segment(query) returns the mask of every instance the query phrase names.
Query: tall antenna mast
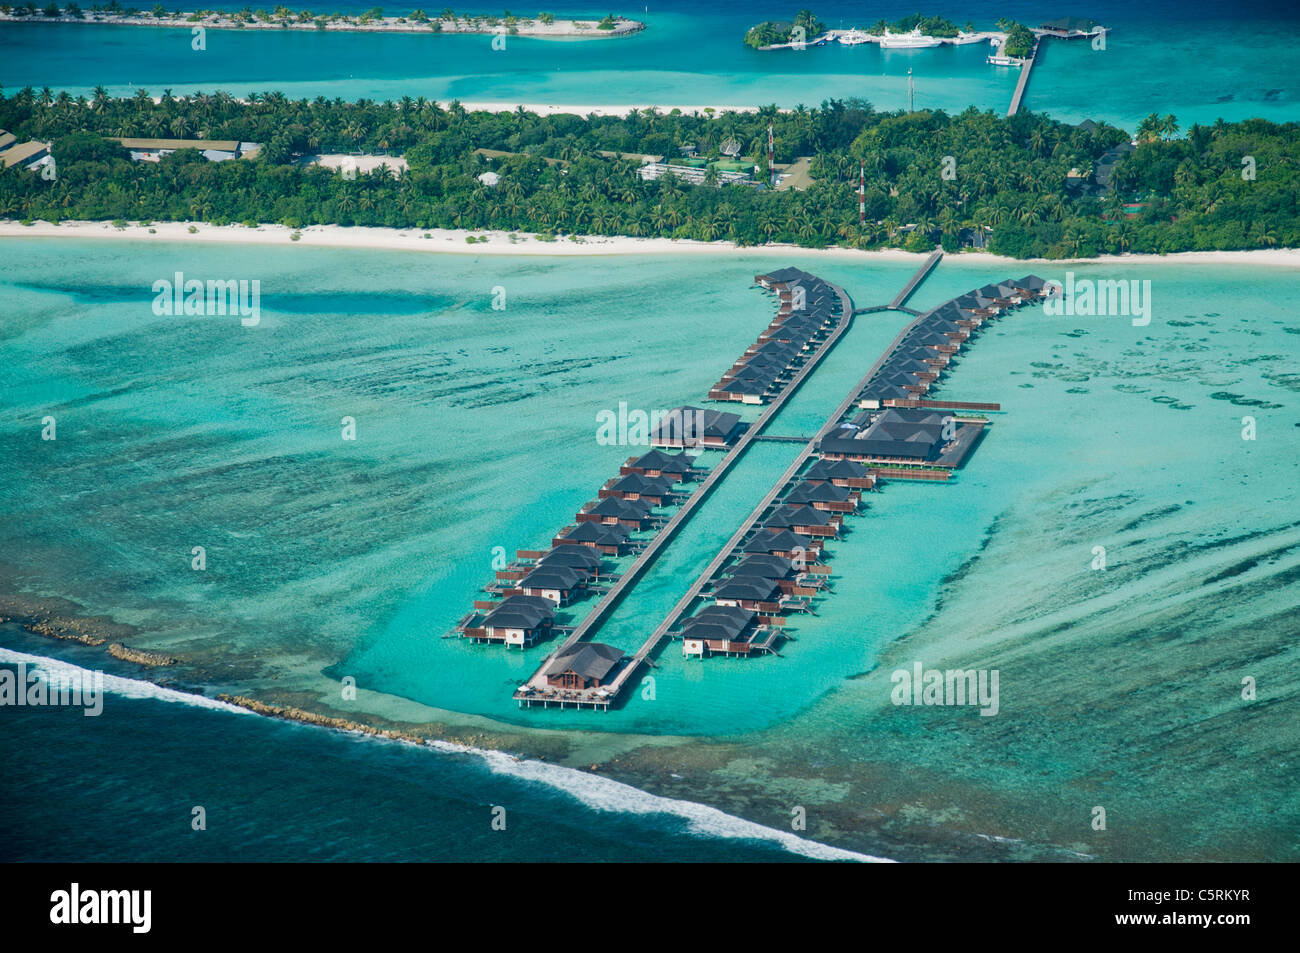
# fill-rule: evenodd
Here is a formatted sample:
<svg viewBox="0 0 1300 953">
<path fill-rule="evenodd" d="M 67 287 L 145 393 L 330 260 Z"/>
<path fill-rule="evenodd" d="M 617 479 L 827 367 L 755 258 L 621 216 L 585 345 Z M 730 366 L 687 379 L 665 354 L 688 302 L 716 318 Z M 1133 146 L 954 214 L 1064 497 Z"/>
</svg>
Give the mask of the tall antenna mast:
<svg viewBox="0 0 1300 953">
<path fill-rule="evenodd" d="M 770 119 L 768 134 L 768 148 L 769 174 L 771 181 L 771 185 L 775 188 L 776 182 L 776 172 L 774 162 L 774 122 Z"/>
<path fill-rule="evenodd" d="M 859 207 L 859 222 L 860 228 L 865 226 L 865 179 L 864 164 L 860 164 Z"/>
<path fill-rule="evenodd" d="M 908 72 L 908 94 L 909 112 L 914 112 L 914 82 L 912 74 L 912 68 L 909 67 Z"/>
</svg>

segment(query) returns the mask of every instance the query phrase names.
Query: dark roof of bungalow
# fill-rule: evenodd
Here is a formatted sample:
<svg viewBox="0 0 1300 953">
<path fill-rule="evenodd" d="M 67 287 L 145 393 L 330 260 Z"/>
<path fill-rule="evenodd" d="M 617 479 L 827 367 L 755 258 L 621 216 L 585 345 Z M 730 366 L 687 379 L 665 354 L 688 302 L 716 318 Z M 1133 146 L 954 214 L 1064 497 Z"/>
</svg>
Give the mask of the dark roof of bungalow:
<svg viewBox="0 0 1300 953">
<path fill-rule="evenodd" d="M 661 496 L 671 494 L 673 485 L 664 477 L 650 477 L 634 473 L 630 473 L 621 477 L 612 485 L 611 489 L 620 492 L 630 492 Z"/>
<path fill-rule="evenodd" d="M 656 469 L 667 472 L 676 473 L 685 473 L 692 467 L 696 458 L 685 453 L 671 454 L 659 449 L 653 449 L 639 457 L 630 465 L 637 468 L 648 469 Z"/>
<path fill-rule="evenodd" d="M 539 560 L 538 565 L 582 567 L 588 569 L 595 569 L 599 568 L 601 561 L 600 555 L 590 548 L 566 545 L 561 545 L 553 548 Z"/>
<path fill-rule="evenodd" d="M 517 588 L 568 590 L 573 588 L 586 577 L 586 572 L 570 567 L 554 565 L 537 567 L 517 583 Z"/>
<path fill-rule="evenodd" d="M 868 468 L 860 463 L 844 460 L 837 461 L 819 460 L 802 476 L 806 479 L 817 479 L 822 480 L 856 478 L 866 477 L 869 473 Z"/>
<path fill-rule="evenodd" d="M 680 630 L 687 636 L 697 638 L 730 638 L 742 632 L 756 621 L 757 615 L 756 611 L 735 607 L 714 606 L 705 607 L 695 615 L 680 622 Z"/>
<path fill-rule="evenodd" d="M 605 524 L 589 521 L 579 523 L 562 538 L 582 542 L 590 542 L 602 545 L 618 545 L 626 541 L 630 531 L 627 527 L 616 524 Z"/>
<path fill-rule="evenodd" d="M 780 589 L 774 580 L 755 576 L 734 577 L 716 588 L 713 593 L 714 598 L 768 602 L 778 601 L 780 597 Z"/>
<path fill-rule="evenodd" d="M 1042 290 L 1046 285 L 1046 281 L 1038 276 L 1030 274 L 1022 278 L 1013 280 L 1009 283 L 1020 289 L 1037 291 Z"/>
<path fill-rule="evenodd" d="M 690 406 L 684 406 L 667 412 L 653 431 L 652 436 L 658 438 L 697 439 L 702 436 L 724 438 L 730 437 L 740 424 L 740 417 L 736 414 L 703 409 Z M 703 425 L 703 434 L 697 433 L 697 422 Z"/>
<path fill-rule="evenodd" d="M 624 651 L 608 644 L 591 642 L 581 642 L 559 652 L 547 668 L 545 675 L 560 675 L 570 670 L 586 680 L 596 679 L 603 680 L 609 673 L 625 656 Z"/>
<path fill-rule="evenodd" d="M 516 595 L 507 598 L 499 605 L 490 611 L 483 621 L 483 626 L 487 628 L 511 628 L 532 629 L 544 621 L 549 621 L 554 617 L 555 607 L 551 601 L 542 597 Z"/>
<path fill-rule="evenodd" d="M 768 528 L 789 528 L 802 525 L 815 526 L 824 526 L 830 524 L 830 517 L 823 512 L 805 504 L 787 504 L 778 507 L 774 513 L 763 524 Z"/>
<path fill-rule="evenodd" d="M 779 551 L 786 552 L 797 550 L 808 550 L 812 545 L 813 541 L 808 537 L 790 531 L 786 529 L 760 529 L 753 539 L 745 546 L 745 553 L 770 553 Z"/>
<path fill-rule="evenodd" d="M 792 489 L 787 495 L 785 499 L 787 503 L 822 502 L 844 502 L 849 500 L 851 491 L 847 488 L 825 483 L 814 484 L 803 482 Z"/>
<path fill-rule="evenodd" d="M 793 562 L 789 558 L 768 554 L 750 554 L 744 556 L 731 571 L 733 576 L 759 575 L 770 578 L 781 579 L 787 578 L 794 572 Z"/>
<path fill-rule="evenodd" d="M 781 283 L 786 283 L 800 279 L 810 279 L 814 276 L 797 268 L 791 267 L 786 267 L 770 272 L 764 276 L 774 282 Z"/>
<path fill-rule="evenodd" d="M 653 505 L 646 499 L 628 500 L 612 497 L 608 497 L 599 501 L 586 512 L 604 517 L 642 520 L 652 511 Z"/>
</svg>

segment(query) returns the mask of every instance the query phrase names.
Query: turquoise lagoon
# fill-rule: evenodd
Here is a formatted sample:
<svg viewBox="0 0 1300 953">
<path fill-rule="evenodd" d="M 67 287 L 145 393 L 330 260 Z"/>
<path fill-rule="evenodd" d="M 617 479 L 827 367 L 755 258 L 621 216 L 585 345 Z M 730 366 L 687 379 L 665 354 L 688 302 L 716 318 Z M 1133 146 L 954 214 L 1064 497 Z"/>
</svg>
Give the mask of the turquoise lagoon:
<svg viewBox="0 0 1300 953">
<path fill-rule="evenodd" d="M 0 84 L 10 91 L 28 85 L 88 93 L 102 83 L 113 95 L 224 90 L 236 96 L 273 89 L 291 97 L 396 100 L 406 96 L 461 101 L 605 106 L 635 104 L 739 106 L 817 104 L 828 98 L 861 97 L 886 110 L 906 107 L 909 69 L 913 72 L 916 106 L 958 112 L 969 106 L 1005 112 L 1017 79 L 1016 69 L 986 65 L 986 44 L 909 51 L 835 45 L 798 52 L 758 53 L 740 43 L 746 28 L 764 17 L 789 17 L 791 10 L 781 3 L 750 4 L 727 0 L 703 10 L 681 0 L 622 11 L 648 23 L 646 32 L 612 41 L 509 39 L 507 50 L 494 52 L 487 36 L 434 36 L 262 31 L 208 31 L 206 52 L 192 51 L 187 29 L 0 24 Z M 1149 112 L 1175 113 L 1183 125 L 1259 117 L 1277 121 L 1295 120 L 1300 70 L 1300 20 L 1294 11 L 1257 0 L 1222 9 L 1195 10 L 1169 0 L 1142 5 L 1096 0 L 1085 13 L 1113 28 L 1103 52 L 1080 42 L 1046 44 L 1027 93 L 1025 107 L 1071 122 L 1102 118 L 1131 129 Z M 1033 25 L 1061 12 L 1028 0 L 984 1 L 927 8 L 987 30 L 1005 15 Z M 815 10 L 829 26 L 860 26 L 914 12 L 910 3 L 872 5 L 838 2 Z M 337 10 L 358 13 L 368 7 L 359 0 L 340 0 Z"/>
<path fill-rule="evenodd" d="M 949 486 L 887 484 L 832 551 L 836 591 L 800 622 L 781 659 L 684 661 L 672 644 L 661 654 L 653 700 L 638 695 L 610 714 L 517 710 L 509 695 L 550 647 L 514 653 L 442 638 L 491 575 L 492 550 L 542 546 L 634 449 L 596 443 L 596 413 L 619 406 L 666 408 L 698 399 L 771 317 L 772 301 L 750 282 L 786 259 L 738 254 L 561 259 L 45 239 L 4 241 L 0 442 L 11 472 L 0 488 L 0 561 L 8 594 L 71 599 L 84 611 L 138 627 L 131 643 L 183 656 L 181 675 L 212 690 L 290 694 L 345 713 L 566 731 L 597 752 L 612 735 L 718 738 L 734 763 L 690 788 L 693 799 L 717 785 L 776 783 L 783 771 L 839 780 L 822 795 L 836 804 L 949 797 L 974 829 L 1062 844 L 1060 800 L 1107 778 L 1144 804 L 1146 838 L 1080 848 L 1088 856 L 1152 856 L 1185 849 L 1206 856 L 1278 856 L 1277 829 L 1295 831 L 1294 725 L 1283 714 L 1300 691 L 1294 662 L 1300 533 L 1295 504 L 1300 278 L 1293 269 L 1242 265 L 1104 263 L 1070 266 L 1077 276 L 1151 280 L 1154 319 L 1050 317 L 1031 307 L 993 324 L 977 339 L 943 388 L 954 399 L 1002 402 L 986 438 Z M 595 637 L 628 648 L 639 643 L 794 455 L 796 445 L 761 444 L 750 452 Z M 773 426 L 776 432 L 805 433 L 829 413 L 908 318 L 891 312 L 862 316 Z M 1001 715 L 982 720 L 974 710 L 894 708 L 888 672 L 914 662 L 1001 668 Z M 244 329 L 235 318 L 158 318 L 151 312 L 151 282 L 179 271 L 191 276 L 260 278 L 262 324 Z M 792 251 L 788 259 L 844 286 L 860 306 L 889 300 L 915 264 Z M 1061 279 L 1065 267 L 948 258 L 910 302 L 924 308 L 981 283 L 1033 271 Z M 1177 825 L 1214 801 L 1231 821 L 1229 846 Z M 1239 704 L 1243 674 L 1268 687 L 1255 709 Z M 342 703 L 337 680 L 356 677 L 362 697 Z M 192 546 L 207 546 L 208 570 L 190 570 Z M 44 416 L 57 418 L 58 440 L 39 440 Z M 340 440 L 342 417 L 357 419 L 357 441 Z M 507 288 L 507 310 L 491 310 L 493 287 Z M 1096 545 L 1107 549 L 1106 570 L 1091 570 Z M 1256 440 L 1242 440 L 1243 417 L 1255 418 Z M 844 825 L 824 837 L 855 843 Z"/>
</svg>

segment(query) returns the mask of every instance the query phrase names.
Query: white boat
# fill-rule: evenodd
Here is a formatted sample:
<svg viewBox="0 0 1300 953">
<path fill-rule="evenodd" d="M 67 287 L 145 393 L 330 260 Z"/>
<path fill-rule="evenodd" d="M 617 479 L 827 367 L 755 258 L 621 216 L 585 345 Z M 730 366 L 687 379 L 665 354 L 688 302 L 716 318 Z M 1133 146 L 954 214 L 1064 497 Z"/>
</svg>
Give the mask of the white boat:
<svg viewBox="0 0 1300 953">
<path fill-rule="evenodd" d="M 911 49 L 935 47 L 942 44 L 942 39 L 923 35 L 919 28 L 907 33 L 897 34 L 887 31 L 880 37 L 879 41 L 881 48 L 896 49 Z"/>
<path fill-rule="evenodd" d="M 948 40 L 948 42 L 954 45 L 964 45 L 978 42 L 982 40 L 982 35 L 977 32 L 973 32 L 959 31 L 957 36 Z"/>
<path fill-rule="evenodd" d="M 845 45 L 858 45 L 871 42 L 872 38 L 869 34 L 863 31 L 855 29 L 851 29 L 837 36 L 838 42 Z"/>
</svg>

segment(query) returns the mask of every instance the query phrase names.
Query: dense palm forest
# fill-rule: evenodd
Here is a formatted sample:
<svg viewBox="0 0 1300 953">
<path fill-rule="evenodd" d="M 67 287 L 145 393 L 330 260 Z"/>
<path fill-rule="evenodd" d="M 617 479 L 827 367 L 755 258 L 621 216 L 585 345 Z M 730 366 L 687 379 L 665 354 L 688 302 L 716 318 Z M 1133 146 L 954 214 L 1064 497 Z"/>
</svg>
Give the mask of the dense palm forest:
<svg viewBox="0 0 1300 953">
<path fill-rule="evenodd" d="M 58 175 L 51 180 L 17 166 L 0 173 L 0 218 L 281 223 L 294 227 L 328 223 L 416 228 L 498 229 L 519 232 L 650 236 L 825 246 L 929 248 L 936 239 L 955 249 L 961 236 L 991 228 L 990 250 L 1019 257 L 1300 246 L 1300 127 L 1257 121 L 1192 128 L 1179 139 L 1175 117 L 1147 122 L 1140 145 L 1116 166 L 1112 191 L 1067 186 L 1089 180 L 1095 160 L 1130 135 L 1106 124 L 1074 126 L 1026 112 L 1007 119 L 988 112 L 877 112 L 863 101 L 827 101 L 820 108 L 711 115 L 635 113 L 625 118 L 470 112 L 410 97 L 395 103 L 290 100 L 277 93 L 251 96 L 247 103 L 223 94 L 115 99 L 100 91 L 89 100 L 27 89 L 0 99 L 0 126 L 25 139 L 52 142 Z M 774 127 L 777 164 L 812 155 L 812 186 L 802 192 L 739 185 L 687 185 L 670 176 L 643 182 L 635 159 L 604 156 L 602 152 L 677 156 L 688 142 L 701 157 L 717 156 L 721 145 L 733 139 L 764 168 L 769 119 Z M 186 149 L 154 163 L 132 162 L 112 136 L 199 137 L 264 143 L 257 158 L 216 163 Z M 296 160 L 320 151 L 404 155 L 410 168 L 397 177 L 381 171 L 349 178 Z M 858 226 L 858 169 L 865 169 L 866 224 Z M 477 178 L 489 168 L 501 177 L 493 187 Z M 513 153 L 489 162 L 477 148 Z"/>
</svg>

